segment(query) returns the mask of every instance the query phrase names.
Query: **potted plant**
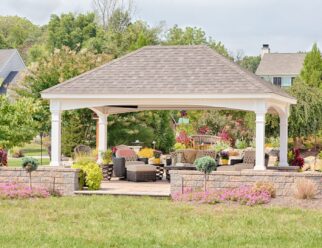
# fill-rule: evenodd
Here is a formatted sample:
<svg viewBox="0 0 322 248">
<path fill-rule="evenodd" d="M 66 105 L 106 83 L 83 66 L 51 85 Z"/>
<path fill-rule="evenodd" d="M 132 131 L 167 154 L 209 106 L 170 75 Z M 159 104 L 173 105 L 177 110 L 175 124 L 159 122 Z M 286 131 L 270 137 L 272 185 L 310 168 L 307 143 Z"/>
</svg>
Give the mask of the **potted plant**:
<svg viewBox="0 0 322 248">
<path fill-rule="evenodd" d="M 31 173 L 36 170 L 37 170 L 39 164 L 38 160 L 35 159 L 30 157 L 27 157 L 22 160 L 22 166 L 27 172 L 28 174 L 29 172 L 29 184 L 31 190 L 32 188 L 31 177 Z"/>
<path fill-rule="evenodd" d="M 160 159 L 162 152 L 158 150 L 155 150 L 154 153 L 154 164 L 160 164 L 161 160 L 160 162 Z"/>
<path fill-rule="evenodd" d="M 107 150 L 101 153 L 101 154 L 103 162 L 100 166 L 102 170 L 104 180 L 111 180 L 111 179 L 113 172 L 113 166 L 112 161 L 113 151 L 110 149 Z"/>
<path fill-rule="evenodd" d="M 215 160 L 209 156 L 204 156 L 206 157 L 202 157 L 196 160 L 194 164 L 195 164 L 196 168 L 198 171 L 202 171 L 204 174 L 204 190 L 206 193 L 206 189 L 207 175 L 211 173 L 212 171 L 216 170 L 217 165 Z"/>
<path fill-rule="evenodd" d="M 220 154 L 221 161 L 221 165 L 228 165 L 229 161 L 229 153 L 226 151 L 221 151 Z"/>
<path fill-rule="evenodd" d="M 138 153 L 139 160 L 145 162 L 145 164 L 148 164 L 148 160 L 154 156 L 154 150 L 151 148 L 150 148 L 144 147 L 146 148 L 142 148 Z"/>
</svg>

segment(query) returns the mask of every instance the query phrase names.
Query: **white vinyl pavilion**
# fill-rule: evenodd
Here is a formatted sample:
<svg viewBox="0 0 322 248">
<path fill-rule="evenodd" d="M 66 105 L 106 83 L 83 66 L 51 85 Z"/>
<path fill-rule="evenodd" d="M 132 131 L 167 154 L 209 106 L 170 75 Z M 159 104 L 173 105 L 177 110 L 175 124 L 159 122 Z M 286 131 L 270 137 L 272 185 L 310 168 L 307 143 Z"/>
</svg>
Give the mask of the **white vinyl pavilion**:
<svg viewBox="0 0 322 248">
<path fill-rule="evenodd" d="M 51 128 L 51 166 L 61 166 L 61 115 L 63 111 L 85 108 L 89 108 L 97 114 L 99 119 L 98 144 L 98 151 L 105 151 L 107 147 L 107 116 L 115 114 L 151 110 L 194 110 L 225 109 L 251 111 L 256 114 L 256 159 L 255 170 L 265 170 L 265 117 L 266 113 L 278 114 L 280 118 L 280 166 L 288 166 L 287 160 L 288 140 L 288 120 L 290 104 L 295 104 L 296 100 L 287 94 L 281 89 L 270 84 L 253 74 L 242 69 L 237 65 L 206 46 L 149 46 L 127 55 L 42 92 L 42 97 L 50 101 L 50 109 L 52 117 Z M 98 162 L 102 162 L 100 156 Z"/>
</svg>

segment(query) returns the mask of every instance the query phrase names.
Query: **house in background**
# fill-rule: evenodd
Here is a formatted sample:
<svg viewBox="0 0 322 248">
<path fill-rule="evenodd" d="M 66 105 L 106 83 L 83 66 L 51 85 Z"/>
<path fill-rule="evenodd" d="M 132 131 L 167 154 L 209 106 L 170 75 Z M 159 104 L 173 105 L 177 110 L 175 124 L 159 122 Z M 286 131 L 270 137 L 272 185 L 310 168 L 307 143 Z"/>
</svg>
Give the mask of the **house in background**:
<svg viewBox="0 0 322 248">
<path fill-rule="evenodd" d="M 255 74 L 268 81 L 275 85 L 282 87 L 287 87 L 291 86 L 294 80 L 300 73 L 302 69 L 306 53 L 271 53 L 270 49 L 268 44 L 264 44 L 262 48 L 261 55 L 261 61 L 255 73 Z"/>
<path fill-rule="evenodd" d="M 26 67 L 17 49 L 0 49 L 0 94 L 6 94 L 7 92 L 8 87 L 16 81 L 21 71 L 25 70 Z"/>
</svg>

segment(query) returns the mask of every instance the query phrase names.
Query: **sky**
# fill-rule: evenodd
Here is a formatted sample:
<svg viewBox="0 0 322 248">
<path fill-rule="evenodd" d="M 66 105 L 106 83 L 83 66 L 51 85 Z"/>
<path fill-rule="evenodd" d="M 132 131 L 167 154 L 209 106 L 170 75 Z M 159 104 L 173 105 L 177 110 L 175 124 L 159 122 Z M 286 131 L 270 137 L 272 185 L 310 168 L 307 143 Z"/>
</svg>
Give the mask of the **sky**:
<svg viewBox="0 0 322 248">
<path fill-rule="evenodd" d="M 305 51 L 309 50 L 314 42 L 322 45 L 322 17 L 321 13 L 322 7 L 322 0 L 134 0 L 135 8 L 134 15 L 135 19 L 142 19 L 148 22 L 149 25 L 154 26 L 164 21 L 166 24 L 165 28 L 169 28 L 177 23 L 180 27 L 191 26 L 201 27 L 209 37 L 210 35 L 214 40 L 223 42 L 229 51 L 234 54 L 241 51 L 246 55 L 259 55 L 262 44 L 269 44 L 272 52 L 292 52 Z M 65 12 L 82 13 L 92 11 L 92 0 L 0 0 L 0 15 L 19 15 L 27 18 L 36 24 L 41 25 L 46 24 L 49 20 L 51 14 L 60 14 Z"/>
</svg>

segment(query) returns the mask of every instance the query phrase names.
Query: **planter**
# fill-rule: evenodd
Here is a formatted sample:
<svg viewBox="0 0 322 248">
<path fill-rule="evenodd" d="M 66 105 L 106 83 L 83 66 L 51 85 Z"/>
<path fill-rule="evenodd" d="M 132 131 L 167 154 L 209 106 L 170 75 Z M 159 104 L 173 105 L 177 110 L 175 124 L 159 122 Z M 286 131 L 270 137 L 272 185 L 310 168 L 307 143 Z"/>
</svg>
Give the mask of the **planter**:
<svg viewBox="0 0 322 248">
<path fill-rule="evenodd" d="M 229 163 L 229 159 L 222 159 L 221 157 L 220 164 L 223 165 L 228 165 Z"/>
<path fill-rule="evenodd" d="M 108 164 L 106 165 L 101 165 L 101 167 L 103 175 L 103 180 L 109 180 L 107 181 L 111 180 L 111 178 L 113 174 L 113 164 Z"/>
<path fill-rule="evenodd" d="M 160 164 L 161 163 L 161 159 L 159 158 L 154 158 L 153 160 L 154 164 Z"/>
</svg>

